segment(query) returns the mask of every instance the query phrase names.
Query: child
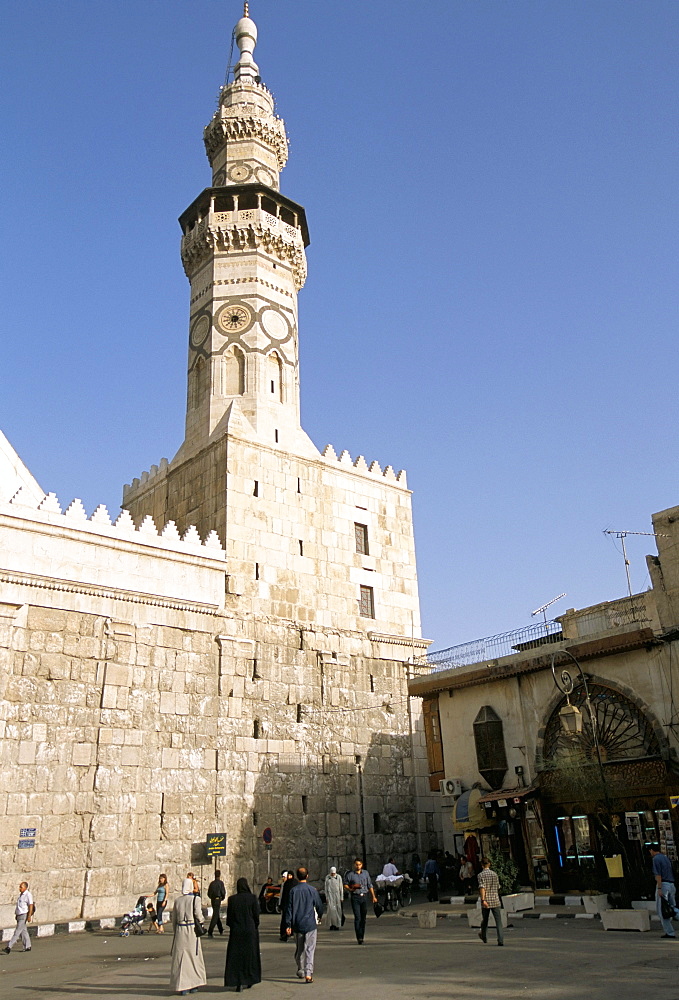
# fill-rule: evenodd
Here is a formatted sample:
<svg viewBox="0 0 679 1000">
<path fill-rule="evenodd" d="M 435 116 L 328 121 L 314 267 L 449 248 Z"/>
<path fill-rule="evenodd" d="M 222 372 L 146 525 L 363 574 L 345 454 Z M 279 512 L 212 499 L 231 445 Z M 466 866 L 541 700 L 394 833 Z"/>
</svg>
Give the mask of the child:
<svg viewBox="0 0 679 1000">
<path fill-rule="evenodd" d="M 155 929 L 157 934 L 161 931 L 158 923 L 156 910 L 153 905 L 154 904 L 149 903 L 146 908 L 148 917 L 152 925 Z"/>
</svg>

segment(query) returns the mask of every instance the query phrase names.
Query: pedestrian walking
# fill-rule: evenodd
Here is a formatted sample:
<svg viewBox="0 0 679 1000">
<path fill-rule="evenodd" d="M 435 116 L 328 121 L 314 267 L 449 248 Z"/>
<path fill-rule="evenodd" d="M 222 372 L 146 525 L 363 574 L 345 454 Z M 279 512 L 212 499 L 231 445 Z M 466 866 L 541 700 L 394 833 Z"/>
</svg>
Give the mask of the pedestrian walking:
<svg viewBox="0 0 679 1000">
<path fill-rule="evenodd" d="M 224 883 L 221 879 L 221 871 L 216 869 L 214 880 L 208 885 L 207 894 L 212 907 L 212 914 L 208 930 L 208 937 L 212 938 L 215 927 L 219 930 L 221 936 L 223 933 L 223 927 L 220 916 L 220 911 L 221 905 L 226 896 L 226 891 Z"/>
<path fill-rule="evenodd" d="M 344 917 L 343 910 L 344 887 L 341 877 L 338 875 L 336 867 L 333 866 L 325 879 L 324 885 L 329 926 L 330 931 L 340 931 Z"/>
<path fill-rule="evenodd" d="M 304 867 L 299 867 L 296 874 L 297 878 L 296 884 L 289 892 L 286 910 L 286 930 L 288 937 L 294 932 L 296 936 L 295 958 L 297 966 L 297 977 L 308 983 L 313 982 L 314 958 L 317 939 L 317 927 L 323 915 L 323 905 L 318 891 L 308 883 L 308 870 Z"/>
<path fill-rule="evenodd" d="M 672 922 L 672 918 L 663 916 L 662 909 L 663 898 L 676 916 L 675 874 L 670 859 L 662 852 L 658 843 L 650 844 L 648 849 L 652 858 L 652 869 L 656 884 L 656 908 L 664 932 L 661 937 L 667 939 L 676 939 L 676 934 Z"/>
<path fill-rule="evenodd" d="M 428 859 L 425 863 L 423 874 L 427 882 L 428 891 L 427 895 L 428 901 L 438 901 L 438 890 L 439 866 L 436 857 L 435 852 L 430 852 Z"/>
<path fill-rule="evenodd" d="M 24 947 L 23 951 L 27 952 L 31 950 L 31 943 L 27 927 L 27 923 L 31 922 L 35 909 L 34 901 L 27 882 L 22 881 L 19 886 L 19 895 L 16 902 L 15 908 L 16 928 L 7 946 L 3 949 L 6 954 L 10 954 L 15 943 L 21 938 Z"/>
<path fill-rule="evenodd" d="M 239 992 L 261 982 L 261 964 L 259 944 L 259 921 L 260 909 L 258 900 L 250 890 L 248 882 L 245 878 L 239 878 L 236 885 L 236 893 L 230 896 L 227 902 L 226 922 L 230 932 L 227 949 L 224 979 L 225 987 Z"/>
<path fill-rule="evenodd" d="M 490 859 L 484 858 L 482 862 L 482 870 L 478 876 L 479 891 L 482 913 L 482 921 L 479 936 L 485 945 L 487 938 L 487 931 L 490 913 L 493 913 L 496 929 L 498 946 L 503 946 L 502 912 L 499 891 L 499 878 L 496 872 L 491 869 Z"/>
<path fill-rule="evenodd" d="M 163 914 L 167 906 L 169 893 L 169 887 L 166 873 L 161 873 L 158 880 L 158 884 L 154 894 L 156 898 L 156 907 L 157 929 L 157 933 L 164 933 L 163 922 Z"/>
<path fill-rule="evenodd" d="M 285 871 L 283 874 L 283 881 L 281 885 L 280 897 L 280 909 L 281 913 L 280 930 L 280 940 L 285 943 L 290 939 L 287 933 L 286 916 L 286 911 L 289 894 L 297 882 L 292 871 Z"/>
<path fill-rule="evenodd" d="M 199 897 L 195 895 L 193 878 L 187 876 L 182 882 L 182 895 L 175 901 L 172 913 L 172 922 L 174 930 L 171 959 L 170 989 L 182 995 L 193 993 L 207 981 L 200 938 L 195 934 L 195 922 L 202 923 L 203 916 Z"/>
<path fill-rule="evenodd" d="M 354 862 L 353 870 L 346 873 L 344 888 L 349 892 L 354 918 L 354 926 L 356 939 L 360 946 L 364 942 L 368 898 L 371 898 L 373 903 L 378 902 L 369 873 L 363 867 L 363 862 L 357 858 Z"/>
</svg>

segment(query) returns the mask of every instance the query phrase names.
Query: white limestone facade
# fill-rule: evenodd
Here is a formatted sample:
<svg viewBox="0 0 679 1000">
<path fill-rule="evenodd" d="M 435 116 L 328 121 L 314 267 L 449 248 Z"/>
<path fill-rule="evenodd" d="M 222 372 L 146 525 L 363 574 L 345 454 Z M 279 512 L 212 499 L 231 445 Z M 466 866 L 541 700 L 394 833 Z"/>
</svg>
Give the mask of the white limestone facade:
<svg viewBox="0 0 679 1000">
<path fill-rule="evenodd" d="M 421 634 L 410 492 L 403 472 L 327 447 L 321 454 L 300 425 L 297 296 L 306 276 L 307 226 L 303 208 L 280 193 L 279 174 L 288 155 L 285 130 L 254 61 L 255 25 L 245 16 L 235 28 L 241 57 L 204 134 L 213 180 L 182 216 L 182 257 L 190 285 L 186 437 L 178 453 L 124 487 L 123 511 L 114 521 L 102 506 L 88 516 L 78 500 L 65 507 L 44 492 L 3 437 L 0 449 L 0 899 L 10 899 L 18 874 L 26 874 L 40 902 L 40 920 L 61 920 L 121 913 L 166 870 L 175 889 L 189 867 L 208 878 L 204 846 L 208 833 L 227 833 L 227 854 L 219 863 L 230 884 L 241 874 L 256 882 L 268 871 L 261 831 L 272 827 L 271 871 L 306 861 L 314 879 L 364 853 L 373 868 L 393 853 L 401 865 L 436 843 L 438 817 L 431 798 L 419 698 L 408 703 L 406 665 L 427 649 Z M 36 829 L 34 847 L 18 847 L 21 831 Z M 0 919 L 11 923 L 10 907 L 0 907 Z"/>
</svg>

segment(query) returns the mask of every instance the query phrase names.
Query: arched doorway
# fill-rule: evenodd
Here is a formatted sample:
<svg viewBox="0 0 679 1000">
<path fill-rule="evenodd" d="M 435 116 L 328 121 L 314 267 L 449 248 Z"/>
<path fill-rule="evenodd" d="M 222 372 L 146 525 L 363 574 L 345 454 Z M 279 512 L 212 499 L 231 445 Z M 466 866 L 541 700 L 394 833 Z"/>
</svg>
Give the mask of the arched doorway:
<svg viewBox="0 0 679 1000">
<path fill-rule="evenodd" d="M 677 778 L 667 765 L 662 731 L 648 709 L 631 693 L 598 678 L 588 681 L 590 703 L 583 685 L 577 685 L 570 696 L 570 703 L 582 712 L 582 732 L 570 733 L 563 729 L 561 713 L 568 701 L 563 697 L 553 706 L 542 735 L 538 767 L 549 858 L 554 888 L 563 890 L 611 888 L 605 858 L 622 853 L 625 865 L 625 887 L 638 899 L 653 890 L 648 878 L 647 844 L 657 839 L 676 860 L 675 836 L 668 798 L 678 785 Z M 640 824 L 635 804 L 640 799 L 660 804 L 661 808 L 644 811 L 644 823 Z"/>
</svg>

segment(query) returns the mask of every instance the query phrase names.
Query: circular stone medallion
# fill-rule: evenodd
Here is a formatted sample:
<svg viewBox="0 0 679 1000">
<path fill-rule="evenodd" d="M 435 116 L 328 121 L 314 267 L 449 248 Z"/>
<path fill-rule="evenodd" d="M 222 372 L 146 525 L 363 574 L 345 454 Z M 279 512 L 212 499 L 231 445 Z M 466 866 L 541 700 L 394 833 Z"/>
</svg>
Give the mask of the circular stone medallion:
<svg viewBox="0 0 679 1000">
<path fill-rule="evenodd" d="M 269 187 L 274 187 L 274 178 L 271 172 L 266 167 L 258 167 L 256 170 L 255 175 L 258 181 L 262 184 Z"/>
<path fill-rule="evenodd" d="M 199 347 L 203 342 L 207 336 L 210 328 L 210 318 L 206 315 L 201 315 L 194 323 L 191 328 L 190 339 L 192 346 Z"/>
<path fill-rule="evenodd" d="M 237 333 L 243 330 L 250 324 L 252 317 L 249 309 L 244 304 L 232 304 L 222 308 L 217 317 L 217 326 L 226 334 Z"/>
<path fill-rule="evenodd" d="M 260 318 L 261 325 L 264 330 L 272 340 L 282 341 L 288 338 L 290 334 L 290 327 L 285 317 L 278 311 L 272 308 L 267 308 L 262 311 Z"/>
<path fill-rule="evenodd" d="M 252 172 L 249 166 L 245 164 L 234 164 L 228 171 L 228 175 L 231 180 L 235 182 L 243 182 L 249 178 Z"/>
</svg>

